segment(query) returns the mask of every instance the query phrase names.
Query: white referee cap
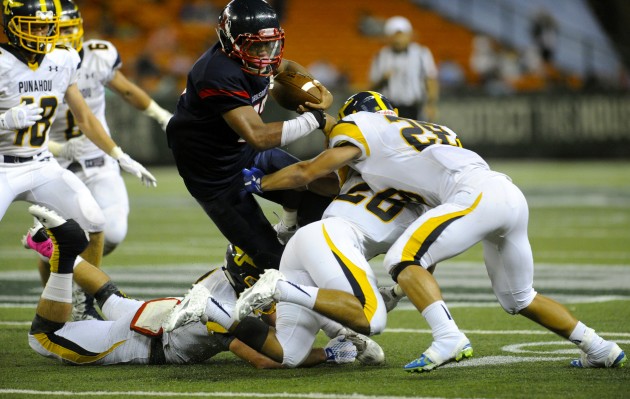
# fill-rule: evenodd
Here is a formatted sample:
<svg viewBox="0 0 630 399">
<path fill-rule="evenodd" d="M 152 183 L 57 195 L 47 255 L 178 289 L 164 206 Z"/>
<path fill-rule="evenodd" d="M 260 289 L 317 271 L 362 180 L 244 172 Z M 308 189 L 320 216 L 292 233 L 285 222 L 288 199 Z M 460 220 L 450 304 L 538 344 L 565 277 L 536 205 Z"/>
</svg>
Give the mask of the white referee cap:
<svg viewBox="0 0 630 399">
<path fill-rule="evenodd" d="M 402 16 L 395 16 L 388 19 L 385 24 L 384 28 L 384 32 L 388 37 L 398 32 L 407 33 L 412 32 L 412 26 L 409 20 Z"/>
</svg>

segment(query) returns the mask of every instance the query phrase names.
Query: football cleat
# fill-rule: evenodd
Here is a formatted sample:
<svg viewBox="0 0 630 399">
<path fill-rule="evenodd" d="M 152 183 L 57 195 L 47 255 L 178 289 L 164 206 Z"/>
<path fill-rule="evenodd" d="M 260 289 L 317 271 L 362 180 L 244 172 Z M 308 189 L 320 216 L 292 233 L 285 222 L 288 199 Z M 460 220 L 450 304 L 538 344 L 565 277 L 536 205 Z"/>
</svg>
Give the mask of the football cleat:
<svg viewBox="0 0 630 399">
<path fill-rule="evenodd" d="M 237 321 L 241 321 L 254 310 L 262 310 L 267 308 L 272 305 L 274 301 L 273 297 L 276 291 L 276 284 L 279 280 L 284 279 L 284 275 L 276 269 L 267 269 L 260 277 L 256 283 L 242 292 L 236 303 L 234 311 L 234 316 Z"/>
<path fill-rule="evenodd" d="M 399 302 L 405 295 L 404 293 L 398 284 L 393 285 L 395 286 L 385 287 L 379 287 L 379 292 L 384 300 L 387 312 L 389 312 L 397 306 Z"/>
<path fill-rule="evenodd" d="M 38 205 L 33 205 L 28 208 L 29 213 L 30 213 L 42 224 L 48 229 L 58 227 L 68 222 L 54 211 Z"/>
<path fill-rule="evenodd" d="M 410 372 L 428 372 L 444 364 L 454 361 L 458 362 L 462 360 L 473 356 L 473 349 L 469 340 L 465 337 L 463 337 L 452 352 L 450 356 L 443 357 L 443 356 L 431 347 L 430 347 L 417 359 L 409 363 L 403 367 L 404 370 Z"/>
<path fill-rule="evenodd" d="M 28 210 L 47 230 L 47 234 L 52 241 L 53 245 L 50 260 L 51 271 L 56 272 L 61 268 L 68 269 L 71 273 L 73 263 L 78 255 L 85 250 L 89 243 L 86 233 L 73 219 L 66 220 L 54 211 L 38 205 L 31 205 Z"/>
<path fill-rule="evenodd" d="M 614 342 L 607 342 L 605 346 L 607 347 L 597 355 L 590 355 L 584 352 L 583 352 L 579 359 L 575 359 L 571 361 L 571 366 L 582 368 L 600 368 L 604 367 L 609 368 L 620 368 L 625 366 L 628 359 L 624 351 Z"/>
<path fill-rule="evenodd" d="M 362 334 L 357 333 L 347 328 L 343 328 L 340 333 L 341 335 L 345 335 L 346 339 L 352 342 L 356 348 L 358 353 L 356 357 L 356 360 L 365 365 L 382 365 L 385 361 L 385 355 L 380 345 L 370 338 Z"/>
<path fill-rule="evenodd" d="M 277 237 L 281 244 L 285 245 L 296 232 L 299 226 L 295 225 L 291 226 L 286 226 L 282 220 L 275 225 L 273 227 L 277 234 Z"/>
<path fill-rule="evenodd" d="M 34 218 L 34 223 L 32 227 L 28 229 L 27 234 L 23 236 L 21 242 L 26 249 L 32 249 L 37 252 L 42 259 L 47 262 L 50 258 L 54 249 L 54 245 L 52 241 L 47 235 L 44 227 L 37 218 Z"/>
<path fill-rule="evenodd" d="M 163 328 L 165 332 L 170 332 L 183 325 L 192 322 L 200 321 L 205 312 L 208 299 L 211 295 L 209 290 L 202 284 L 194 284 L 179 304 L 175 306 L 168 317 L 163 324 Z"/>
<path fill-rule="evenodd" d="M 99 314 L 94 305 L 94 298 L 92 295 L 86 294 L 82 288 L 75 283 L 73 283 L 72 302 L 73 306 L 70 318 L 70 321 L 93 320 L 103 320 L 102 316 Z"/>
</svg>

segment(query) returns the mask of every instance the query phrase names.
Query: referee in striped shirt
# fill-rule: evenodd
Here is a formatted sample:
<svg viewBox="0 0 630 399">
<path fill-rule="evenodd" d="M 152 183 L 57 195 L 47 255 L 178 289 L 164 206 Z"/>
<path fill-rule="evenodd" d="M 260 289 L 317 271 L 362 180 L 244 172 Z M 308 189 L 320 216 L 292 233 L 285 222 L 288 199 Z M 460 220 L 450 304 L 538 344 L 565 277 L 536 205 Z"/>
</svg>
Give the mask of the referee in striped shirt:
<svg viewBox="0 0 630 399">
<path fill-rule="evenodd" d="M 394 16 L 387 20 L 384 27 L 384 32 L 390 43 L 381 49 L 372 60 L 370 71 L 370 81 L 374 90 L 381 92 L 398 108 L 400 117 L 430 121 L 436 121 L 437 111 L 436 105 L 439 94 L 438 73 L 431 51 L 426 47 L 412 41 L 413 31 L 411 24 L 407 18 L 400 16 Z"/>
</svg>

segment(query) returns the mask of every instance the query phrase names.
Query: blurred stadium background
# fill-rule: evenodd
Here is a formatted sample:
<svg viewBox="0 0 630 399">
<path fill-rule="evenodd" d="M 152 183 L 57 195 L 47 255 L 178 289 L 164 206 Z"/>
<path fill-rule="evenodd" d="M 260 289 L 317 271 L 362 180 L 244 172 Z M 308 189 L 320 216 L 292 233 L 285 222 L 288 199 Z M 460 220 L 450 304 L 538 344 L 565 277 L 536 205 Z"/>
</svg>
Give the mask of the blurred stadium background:
<svg viewBox="0 0 630 399">
<path fill-rule="evenodd" d="M 313 74 L 334 92 L 335 102 L 330 113 L 352 92 L 368 88 L 367 76 L 371 58 L 384 43 L 379 31 L 384 20 L 394 15 L 403 15 L 410 19 L 416 32 L 416 40 L 430 48 L 439 67 L 441 88 L 438 123 L 445 124 L 457 131 L 466 147 L 476 150 L 486 157 L 581 158 L 627 158 L 630 153 L 630 76 L 630 35 L 624 27 L 630 18 L 630 3 L 624 0 L 449 0 L 391 0 L 384 2 L 357 0 L 332 1 L 270 0 L 279 12 L 286 35 L 285 57 L 311 68 Z M 228 0 L 139 0 L 135 1 L 77 0 L 85 21 L 86 36 L 111 40 L 119 49 L 123 62 L 123 72 L 149 92 L 166 108 L 173 110 L 189 69 L 198 57 L 216 41 L 215 27 L 218 14 Z M 157 124 L 111 96 L 108 117 L 116 140 L 137 159 L 148 164 L 172 164 L 164 135 Z M 533 21 L 545 14 L 557 27 L 557 45 L 552 64 L 546 69 L 537 56 L 531 32 Z M 319 151 L 323 141 L 317 134 L 288 148 L 299 156 L 309 156 Z M 495 66 L 489 75 L 474 67 L 472 60 L 484 43 Z M 269 100 L 264 116 L 265 120 L 279 120 L 293 116 Z"/>
</svg>

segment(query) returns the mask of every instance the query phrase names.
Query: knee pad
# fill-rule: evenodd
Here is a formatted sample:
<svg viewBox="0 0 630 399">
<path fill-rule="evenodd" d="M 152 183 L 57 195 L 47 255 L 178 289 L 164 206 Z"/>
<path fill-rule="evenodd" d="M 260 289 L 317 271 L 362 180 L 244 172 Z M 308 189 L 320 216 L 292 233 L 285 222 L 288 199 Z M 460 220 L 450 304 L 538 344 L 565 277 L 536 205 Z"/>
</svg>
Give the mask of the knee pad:
<svg viewBox="0 0 630 399">
<path fill-rule="evenodd" d="M 50 320 L 44 318 L 37 314 L 36 314 L 32 322 L 31 327 L 29 334 L 32 335 L 40 333 L 52 333 L 62 328 L 66 324 L 64 323 L 54 322 Z"/>
<path fill-rule="evenodd" d="M 254 317 L 247 317 L 242 320 L 234 330 L 233 335 L 256 351 L 260 352 L 266 340 L 270 326 L 258 318 Z"/>
<path fill-rule="evenodd" d="M 508 313 L 512 315 L 518 314 L 522 310 L 526 308 L 530 305 L 537 293 L 534 289 L 528 290 L 530 291 L 515 294 L 509 293 L 502 294 L 496 293 L 495 294 L 499 302 L 504 310 Z"/>
<path fill-rule="evenodd" d="M 392 267 L 389 272 L 393 280 L 396 282 L 400 273 L 406 268 L 410 266 L 412 266 L 423 267 L 420 265 L 412 261 L 407 261 L 405 262 L 401 262 Z"/>
</svg>

